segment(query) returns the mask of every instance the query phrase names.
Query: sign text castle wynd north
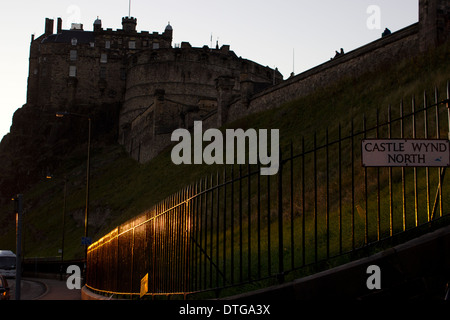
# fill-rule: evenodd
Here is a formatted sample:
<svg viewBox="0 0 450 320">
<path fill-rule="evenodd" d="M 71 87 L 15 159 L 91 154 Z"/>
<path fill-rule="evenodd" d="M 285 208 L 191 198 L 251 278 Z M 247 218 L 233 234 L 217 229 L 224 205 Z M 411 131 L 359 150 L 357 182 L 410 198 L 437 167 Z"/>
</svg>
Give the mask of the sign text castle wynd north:
<svg viewBox="0 0 450 320">
<path fill-rule="evenodd" d="M 362 141 L 362 165 L 366 167 L 446 167 L 450 165 L 450 144 L 449 140 L 431 140 L 409 139 L 366 139 Z"/>
</svg>

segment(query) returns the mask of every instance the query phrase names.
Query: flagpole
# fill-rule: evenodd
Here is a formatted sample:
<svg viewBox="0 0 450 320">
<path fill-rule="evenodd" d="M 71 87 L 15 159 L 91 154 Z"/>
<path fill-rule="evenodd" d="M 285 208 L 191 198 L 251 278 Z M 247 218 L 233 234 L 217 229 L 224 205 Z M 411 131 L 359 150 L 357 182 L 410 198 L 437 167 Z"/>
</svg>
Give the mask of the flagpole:
<svg viewBox="0 0 450 320">
<path fill-rule="evenodd" d="M 129 0 L 129 17 L 131 17 L 131 0 Z"/>
</svg>

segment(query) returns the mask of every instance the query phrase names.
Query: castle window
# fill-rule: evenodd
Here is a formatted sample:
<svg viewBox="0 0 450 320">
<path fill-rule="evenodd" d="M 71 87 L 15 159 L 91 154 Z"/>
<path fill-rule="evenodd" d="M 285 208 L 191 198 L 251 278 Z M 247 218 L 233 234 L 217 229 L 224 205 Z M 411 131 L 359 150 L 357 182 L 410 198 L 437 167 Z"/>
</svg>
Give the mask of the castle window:
<svg viewBox="0 0 450 320">
<path fill-rule="evenodd" d="M 70 60 L 72 61 L 76 61 L 77 59 L 77 50 L 70 50 Z"/>
<path fill-rule="evenodd" d="M 111 45 L 111 41 L 107 40 L 105 43 L 105 47 L 106 49 L 110 49 Z"/>
<path fill-rule="evenodd" d="M 122 80 L 126 80 L 127 75 L 126 68 L 121 68 L 120 71 L 120 79 Z"/>
<path fill-rule="evenodd" d="M 148 41 L 147 40 L 143 40 L 142 45 L 144 47 L 148 47 Z"/>
<path fill-rule="evenodd" d="M 129 41 L 129 49 L 136 49 L 136 42 L 134 41 Z"/>
<path fill-rule="evenodd" d="M 100 79 L 106 79 L 106 67 L 101 67 L 100 70 Z"/>
<path fill-rule="evenodd" d="M 107 54 L 101 54 L 101 57 L 100 62 L 103 63 L 107 63 Z"/>
<path fill-rule="evenodd" d="M 77 75 L 77 67 L 75 66 L 70 66 L 69 73 L 69 77 L 76 77 Z"/>
<path fill-rule="evenodd" d="M 74 46 L 76 46 L 78 41 L 77 38 L 72 38 L 71 40 L 71 44 Z"/>
<path fill-rule="evenodd" d="M 95 42 L 90 42 L 90 47 L 93 48 L 95 47 Z"/>
<path fill-rule="evenodd" d="M 159 49 L 159 43 L 153 43 L 153 49 Z"/>
</svg>

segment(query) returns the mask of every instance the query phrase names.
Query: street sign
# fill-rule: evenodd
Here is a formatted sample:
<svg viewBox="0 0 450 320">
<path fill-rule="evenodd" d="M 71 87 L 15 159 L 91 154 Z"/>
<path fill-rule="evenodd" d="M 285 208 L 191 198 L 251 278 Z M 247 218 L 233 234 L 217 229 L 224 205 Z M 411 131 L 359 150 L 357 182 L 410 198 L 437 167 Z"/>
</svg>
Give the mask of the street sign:
<svg viewBox="0 0 450 320">
<path fill-rule="evenodd" d="M 91 245 L 92 243 L 92 239 L 89 237 L 82 237 L 81 242 L 82 245 Z"/>
<path fill-rule="evenodd" d="M 362 152 L 362 165 L 365 167 L 446 167 L 450 165 L 450 141 L 446 140 L 400 139 L 364 139 L 361 144 Z"/>
</svg>

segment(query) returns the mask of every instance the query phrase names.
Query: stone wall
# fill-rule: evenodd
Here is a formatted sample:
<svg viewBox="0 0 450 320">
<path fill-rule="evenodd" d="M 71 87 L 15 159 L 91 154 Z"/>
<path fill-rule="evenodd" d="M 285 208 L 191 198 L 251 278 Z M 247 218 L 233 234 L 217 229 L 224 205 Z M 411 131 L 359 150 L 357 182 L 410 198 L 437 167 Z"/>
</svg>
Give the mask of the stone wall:
<svg viewBox="0 0 450 320">
<path fill-rule="evenodd" d="M 217 102 L 226 98 L 227 102 L 234 98 L 242 98 L 242 93 L 248 86 L 247 82 L 262 84 L 269 86 L 273 83 L 274 79 L 278 82 L 282 82 L 282 75 L 278 72 L 248 60 L 237 57 L 235 53 L 229 50 L 229 46 L 213 49 L 207 47 L 199 48 L 193 48 L 187 43 L 183 43 L 180 48 L 171 48 L 143 51 L 133 56 L 129 61 L 126 93 L 120 116 L 120 124 L 119 141 L 129 151 L 133 158 L 141 162 L 145 162 L 151 159 L 171 143 L 170 138 L 172 132 L 178 128 L 192 128 L 194 121 L 208 119 L 208 125 L 217 127 L 220 119 L 216 116 L 220 107 Z M 223 83 L 220 79 L 228 78 L 228 90 L 226 95 L 220 94 Z"/>
<path fill-rule="evenodd" d="M 419 53 L 418 47 L 419 43 L 418 30 L 418 23 L 404 29 L 326 62 L 318 66 L 291 78 L 281 83 L 253 96 L 249 102 L 248 107 L 240 100 L 236 100 L 229 106 L 228 117 L 230 121 L 238 119 L 243 116 L 256 112 L 278 107 L 282 104 L 307 95 L 320 88 L 325 88 L 341 80 L 348 78 L 356 78 L 366 73 L 374 72 L 403 58 L 412 56 Z"/>
<path fill-rule="evenodd" d="M 424 51 L 431 47 L 445 43 L 450 39 L 450 2 L 445 0 L 419 0 L 419 17 L 420 47 L 423 52 Z"/>
<path fill-rule="evenodd" d="M 277 107 L 285 103 L 305 96 L 320 88 L 325 88 L 343 79 L 356 78 L 364 74 L 376 72 L 382 68 L 402 60 L 406 57 L 412 57 L 449 41 L 450 37 L 450 2 L 446 0 L 419 0 L 419 22 L 338 57 L 289 79 L 280 84 L 252 96 L 248 100 L 237 99 L 227 104 L 225 112 L 228 121 L 232 121 L 253 113 Z M 223 102 L 219 101 L 219 105 Z"/>
</svg>

